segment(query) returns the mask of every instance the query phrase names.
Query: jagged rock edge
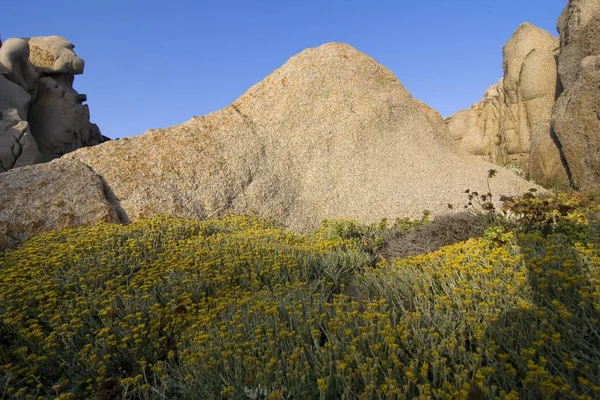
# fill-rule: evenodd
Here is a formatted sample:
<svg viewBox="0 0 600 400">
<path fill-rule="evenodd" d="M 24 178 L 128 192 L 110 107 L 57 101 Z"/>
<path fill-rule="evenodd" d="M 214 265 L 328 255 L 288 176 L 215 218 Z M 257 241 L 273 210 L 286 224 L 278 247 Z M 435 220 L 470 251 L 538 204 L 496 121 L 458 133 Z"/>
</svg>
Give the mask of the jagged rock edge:
<svg viewBox="0 0 600 400">
<path fill-rule="evenodd" d="M 102 184 L 104 197 L 106 201 L 110 206 L 112 210 L 117 217 L 118 223 L 123 224 L 128 224 L 132 222 L 124 208 L 121 206 L 120 202 L 103 176 L 96 172 L 93 167 L 78 159 L 75 159 L 75 161 L 79 162 L 90 170 L 99 179 Z"/>
</svg>

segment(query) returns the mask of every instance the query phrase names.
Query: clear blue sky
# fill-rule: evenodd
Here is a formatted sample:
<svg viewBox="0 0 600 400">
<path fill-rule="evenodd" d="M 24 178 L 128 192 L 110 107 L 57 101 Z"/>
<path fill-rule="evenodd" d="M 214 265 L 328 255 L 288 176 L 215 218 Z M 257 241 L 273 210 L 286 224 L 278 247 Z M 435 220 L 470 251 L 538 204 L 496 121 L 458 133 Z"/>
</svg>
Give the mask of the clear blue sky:
<svg viewBox="0 0 600 400">
<path fill-rule="evenodd" d="M 77 54 L 86 61 L 85 74 L 76 78 L 75 89 L 87 95 L 92 121 L 98 124 L 103 134 L 112 138 L 138 135 L 150 128 L 166 127 L 183 122 L 195 115 L 204 115 L 224 107 L 303 49 L 334 41 L 350 44 L 392 70 L 412 94 L 447 116 L 480 100 L 485 90 L 502 76 L 502 47 L 521 22 L 530 22 L 556 35 L 556 21 L 568 0 L 385 0 L 381 1 L 327 0 L 250 0 L 210 1 L 174 0 L 168 1 L 106 0 L 0 0 L 0 32 L 3 38 L 54 35 L 64 36 L 75 44 Z"/>
</svg>

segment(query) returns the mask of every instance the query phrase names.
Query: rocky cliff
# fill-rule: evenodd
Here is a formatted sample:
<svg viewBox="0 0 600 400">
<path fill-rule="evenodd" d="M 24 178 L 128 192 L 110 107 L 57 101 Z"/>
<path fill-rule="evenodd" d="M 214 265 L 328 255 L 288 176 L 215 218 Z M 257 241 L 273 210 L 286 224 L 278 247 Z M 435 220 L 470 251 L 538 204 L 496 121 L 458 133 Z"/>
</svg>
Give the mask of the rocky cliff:
<svg viewBox="0 0 600 400">
<path fill-rule="evenodd" d="M 535 181 L 547 185 L 570 186 L 584 190 L 598 190 L 600 186 L 600 66 L 600 0 L 569 0 L 558 21 L 559 39 L 530 24 L 522 24 L 503 48 L 504 64 L 504 78 L 485 92 L 484 98 L 469 109 L 460 111 L 446 120 L 450 137 L 463 149 L 498 164 L 516 166 Z"/>
<path fill-rule="evenodd" d="M 346 217 L 367 221 L 405 216 L 419 217 L 426 208 L 437 214 L 447 211 L 448 202 L 460 207 L 465 204 L 465 188 L 487 193 L 486 177 L 493 165 L 455 149 L 439 132 L 445 127 L 440 117 L 418 103 L 391 72 L 368 56 L 345 44 L 330 43 L 298 54 L 223 110 L 167 129 L 152 130 L 140 136 L 80 149 L 46 165 L 17 169 L 8 174 L 0 174 L 0 187 L 4 197 L 0 203 L 0 234 L 9 238 L 1 246 L 13 245 L 22 239 L 23 225 L 16 222 L 24 218 L 33 226 L 52 227 L 71 226 L 96 220 L 117 219 L 124 222 L 155 214 L 194 218 L 216 217 L 229 213 L 258 214 L 297 230 L 314 229 L 323 218 Z M 517 194 L 530 188 L 532 184 L 497 166 L 499 173 L 491 182 L 494 194 Z M 66 217 L 60 207 L 49 207 L 42 199 L 52 198 L 55 202 L 74 196 L 87 205 L 79 210 L 74 207 Z M 74 162 L 88 167 L 85 177 L 66 185 L 60 171 L 72 169 L 62 166 Z M 23 199 L 18 188 L 8 182 L 35 179 L 39 184 Z M 102 182 L 104 197 L 115 213 L 107 212 L 100 198 L 98 182 Z M 18 197 L 22 199 L 19 208 L 6 209 L 6 202 Z M 96 210 L 87 217 L 88 209 Z M 79 176 L 82 172 L 68 172 Z"/>
<path fill-rule="evenodd" d="M 600 190 L 600 16 L 600 0 L 570 0 L 560 17 L 557 26 L 560 37 L 561 50 L 558 59 L 559 82 L 563 90 L 555 104 L 552 111 L 552 125 L 560 143 L 575 187 L 584 190 Z"/>
<path fill-rule="evenodd" d="M 88 106 L 84 104 L 87 96 L 77 93 L 73 88 L 74 75 L 83 73 L 85 62 L 74 53 L 72 44 L 65 39 L 57 36 L 18 39 L 10 38 L 0 45 L 0 172 L 23 166 L 51 160 L 76 149 L 101 143 L 107 139 L 101 135 L 97 126 L 89 122 L 90 116 Z"/>
<path fill-rule="evenodd" d="M 528 23 L 523 23 L 516 31 L 503 48 L 503 60 L 504 77 L 485 92 L 484 98 L 469 109 L 460 111 L 447 120 L 449 134 L 461 147 L 472 154 L 480 156 L 497 164 L 514 166 L 536 181 L 543 184 L 557 184 L 565 186 L 569 184 L 568 178 L 551 124 L 551 112 L 557 93 L 557 68 L 555 60 L 559 49 L 559 41 L 549 33 Z"/>
</svg>

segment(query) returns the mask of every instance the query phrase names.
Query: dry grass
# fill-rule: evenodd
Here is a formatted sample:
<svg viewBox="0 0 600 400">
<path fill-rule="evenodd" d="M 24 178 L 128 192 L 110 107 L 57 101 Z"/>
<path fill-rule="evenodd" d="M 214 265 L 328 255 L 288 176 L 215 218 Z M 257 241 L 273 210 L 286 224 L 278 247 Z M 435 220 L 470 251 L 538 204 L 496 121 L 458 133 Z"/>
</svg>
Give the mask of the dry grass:
<svg viewBox="0 0 600 400">
<path fill-rule="evenodd" d="M 486 228 L 491 225 L 490 220 L 486 215 L 473 215 L 466 212 L 462 212 L 439 216 L 429 223 L 419 225 L 407 231 L 395 230 L 392 229 L 385 232 L 383 236 L 385 245 L 381 248 L 380 255 L 388 259 L 400 258 L 428 253 L 437 250 L 442 247 L 464 241 L 473 238 L 482 236 Z"/>
</svg>

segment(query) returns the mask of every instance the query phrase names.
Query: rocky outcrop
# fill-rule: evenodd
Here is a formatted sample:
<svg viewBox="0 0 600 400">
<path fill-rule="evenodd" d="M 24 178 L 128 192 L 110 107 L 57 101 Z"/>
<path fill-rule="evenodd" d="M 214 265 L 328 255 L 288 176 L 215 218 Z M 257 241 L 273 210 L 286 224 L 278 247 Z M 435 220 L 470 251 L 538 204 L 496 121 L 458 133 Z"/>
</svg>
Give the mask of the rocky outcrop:
<svg viewBox="0 0 600 400">
<path fill-rule="evenodd" d="M 26 240 L 32 236 L 49 230 L 89 224 L 101 221 L 110 222 L 118 222 L 116 210 L 106 199 L 105 187 L 101 178 L 85 165 L 75 160 L 61 160 L 48 163 L 14 169 L 0 175 L 0 249 L 11 247 Z"/>
<path fill-rule="evenodd" d="M 557 26 L 560 36 L 561 49 L 558 59 L 558 68 L 561 86 L 564 90 L 554 105 L 552 125 L 559 141 L 571 174 L 572 182 L 575 187 L 585 190 L 600 190 L 600 93 L 598 89 L 600 85 L 600 0 L 570 0 L 560 17 Z"/>
<path fill-rule="evenodd" d="M 552 108 L 557 94 L 557 68 L 555 59 L 559 46 L 558 39 L 547 32 L 528 23 L 520 25 L 503 49 L 503 60 L 504 77 L 485 92 L 484 99 L 469 109 L 460 111 L 446 120 L 450 137 L 469 153 L 483 157 L 497 164 L 514 166 L 539 183 L 550 185 L 568 185 L 569 181 L 568 176 L 555 135 L 551 127 Z"/>
<path fill-rule="evenodd" d="M 516 194 L 531 188 L 531 184 L 508 171 L 465 153 L 459 152 L 437 133 L 437 125 L 390 71 L 369 57 L 348 45 L 332 43 L 303 51 L 223 110 L 165 129 L 156 129 L 139 136 L 80 149 L 52 162 L 55 169 L 63 163 L 79 162 L 86 165 L 103 179 L 106 185 L 105 194 L 123 222 L 155 214 L 194 218 L 217 217 L 228 213 L 257 214 L 297 230 L 313 230 L 323 218 L 346 217 L 367 221 L 404 216 L 420 217 L 426 208 L 435 214 L 446 212 L 448 202 L 460 207 L 466 203 L 464 191 L 468 188 L 486 193 L 488 169 L 494 168 L 500 171 L 491 183 L 494 194 Z M 67 190 L 74 190 L 72 181 L 52 185 L 65 191 L 48 194 L 42 189 L 23 198 L 16 189 L 6 194 L 7 198 L 22 198 L 19 210 L 2 210 L 4 202 L 0 202 L 0 215 L 17 220 L 22 212 L 41 214 L 41 205 L 29 199 L 51 197 L 55 200 L 67 198 Z M 45 174 L 40 165 L 11 171 L 10 180 L 22 181 L 21 175 L 36 170 L 41 177 Z M 9 176 L 0 175 L 0 185 Z"/>
<path fill-rule="evenodd" d="M 0 45 L 0 173 L 21 166 L 52 160 L 78 148 L 102 143 L 105 139 L 95 124 L 90 123 L 88 106 L 82 103 L 87 99 L 85 95 L 78 94 L 73 88 L 74 75 L 83 73 L 84 61 L 73 53 L 74 46 L 65 39 L 57 36 L 20 39 L 10 38 Z"/>
<path fill-rule="evenodd" d="M 474 105 L 469 109 L 462 110 L 447 119 L 446 121 L 450 138 L 456 142 L 460 148 L 465 150 L 469 153 L 497 163 L 504 161 L 505 156 L 500 147 L 499 124 L 504 94 L 501 80 L 499 83 L 489 88 L 485 93 L 484 98 L 481 102 Z"/>
<path fill-rule="evenodd" d="M 40 75 L 60 75 L 64 74 L 73 76 L 83 74 L 84 70 L 84 60 L 77 56 L 74 52 L 74 45 L 64 38 L 57 36 L 46 36 L 44 37 L 35 37 L 29 38 L 29 46 L 30 50 L 29 61 L 35 69 Z"/>
</svg>

